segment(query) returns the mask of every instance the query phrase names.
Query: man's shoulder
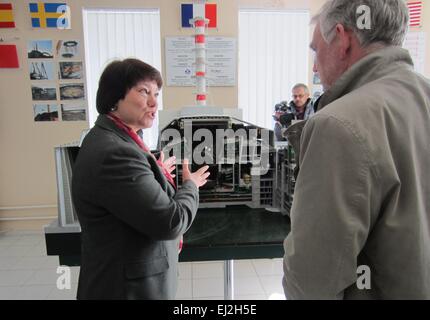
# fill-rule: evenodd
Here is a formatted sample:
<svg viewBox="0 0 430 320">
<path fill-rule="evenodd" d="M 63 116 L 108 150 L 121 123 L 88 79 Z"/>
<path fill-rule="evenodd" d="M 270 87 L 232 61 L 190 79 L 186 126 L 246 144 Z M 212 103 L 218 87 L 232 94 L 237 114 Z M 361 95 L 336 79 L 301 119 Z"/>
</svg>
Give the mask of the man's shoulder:
<svg viewBox="0 0 430 320">
<path fill-rule="evenodd" d="M 378 110 L 382 104 L 383 105 L 387 93 L 384 89 L 384 84 L 378 80 L 378 83 L 369 83 L 346 94 L 338 98 L 322 108 L 317 113 L 329 115 L 336 117 L 359 117 L 367 112 Z"/>
<path fill-rule="evenodd" d="M 411 101 L 407 97 L 413 96 L 415 97 L 422 96 L 423 98 L 430 93 L 430 85 L 428 81 L 413 72 L 409 72 L 407 78 L 415 80 L 416 86 L 407 85 L 408 80 L 401 77 L 397 77 L 390 73 L 385 77 L 380 78 L 355 89 L 333 101 L 318 111 L 318 113 L 329 114 L 338 117 L 342 117 L 351 118 L 355 121 L 362 118 L 369 120 L 382 115 L 384 111 L 388 111 L 396 110 L 401 113 L 408 112 L 404 105 L 411 105 Z"/>
</svg>

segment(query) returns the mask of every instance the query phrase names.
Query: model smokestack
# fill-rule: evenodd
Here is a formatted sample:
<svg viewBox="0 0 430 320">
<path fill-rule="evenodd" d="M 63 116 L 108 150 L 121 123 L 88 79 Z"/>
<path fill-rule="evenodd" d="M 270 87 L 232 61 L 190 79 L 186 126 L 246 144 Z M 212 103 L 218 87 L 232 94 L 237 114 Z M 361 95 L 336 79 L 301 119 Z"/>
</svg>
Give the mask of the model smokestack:
<svg viewBox="0 0 430 320">
<path fill-rule="evenodd" d="M 200 10 L 201 14 L 197 16 L 190 20 L 190 24 L 194 25 L 195 33 L 195 67 L 196 89 L 196 106 L 206 106 L 206 96 L 207 98 L 206 86 L 206 30 L 209 20 L 204 17 L 204 10 Z M 206 0 L 202 0 L 198 1 L 194 3 L 204 7 Z"/>
</svg>

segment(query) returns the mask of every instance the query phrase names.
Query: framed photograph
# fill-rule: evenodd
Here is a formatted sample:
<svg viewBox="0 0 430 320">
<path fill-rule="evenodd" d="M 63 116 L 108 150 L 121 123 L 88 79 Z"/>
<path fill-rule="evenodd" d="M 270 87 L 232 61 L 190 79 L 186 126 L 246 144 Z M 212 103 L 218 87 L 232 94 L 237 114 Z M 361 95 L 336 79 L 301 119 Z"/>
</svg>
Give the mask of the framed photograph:
<svg viewBox="0 0 430 320">
<path fill-rule="evenodd" d="M 79 56 L 80 50 L 79 45 L 79 41 L 75 40 L 58 40 L 56 46 L 55 50 L 56 52 L 56 56 L 60 58 L 74 58 L 78 56 Z"/>
<path fill-rule="evenodd" d="M 63 100 L 81 100 L 85 98 L 85 94 L 84 85 L 83 83 L 71 83 L 69 84 L 60 84 L 60 99 Z"/>
<path fill-rule="evenodd" d="M 35 104 L 34 106 L 33 104 L 34 116 L 34 121 L 38 122 L 41 121 L 59 121 L 58 114 L 58 105 L 54 104 Z"/>
<path fill-rule="evenodd" d="M 54 80 L 54 69 L 53 62 L 51 61 L 30 61 L 29 64 L 29 76 L 31 80 Z"/>
<path fill-rule="evenodd" d="M 37 101 L 40 100 L 56 100 L 57 98 L 56 87 L 55 87 L 51 85 L 32 85 L 31 87 L 32 95 L 32 99 Z"/>
<path fill-rule="evenodd" d="M 82 62 L 59 62 L 59 77 L 61 80 L 70 79 L 82 79 L 83 77 L 83 67 Z"/>
<path fill-rule="evenodd" d="M 83 105 L 73 105 L 61 104 L 62 120 L 65 121 L 85 121 L 86 119 L 86 107 Z"/>
<path fill-rule="evenodd" d="M 27 49 L 28 53 L 28 58 L 31 59 L 44 59 L 53 58 L 53 55 L 52 40 L 30 40 L 32 41 L 28 41 Z"/>
</svg>

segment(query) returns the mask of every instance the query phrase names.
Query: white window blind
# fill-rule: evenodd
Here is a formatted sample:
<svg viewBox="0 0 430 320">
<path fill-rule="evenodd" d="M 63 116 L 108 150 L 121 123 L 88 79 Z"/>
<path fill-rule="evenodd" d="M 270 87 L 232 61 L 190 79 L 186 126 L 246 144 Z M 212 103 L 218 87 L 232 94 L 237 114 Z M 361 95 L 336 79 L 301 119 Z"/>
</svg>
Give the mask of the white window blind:
<svg viewBox="0 0 430 320">
<path fill-rule="evenodd" d="M 276 103 L 285 100 L 291 101 L 291 89 L 297 82 L 308 84 L 309 60 L 309 24 L 310 20 L 308 11 L 270 11 L 248 10 L 241 9 L 239 13 L 239 102 L 239 106 L 243 111 L 244 120 L 268 128 L 273 128 L 272 114 Z"/>
<path fill-rule="evenodd" d="M 407 32 L 403 45 L 403 49 L 404 48 L 408 50 L 414 63 L 414 67 L 415 71 L 424 74 L 425 70 L 425 64 L 426 58 L 425 60 L 426 42 L 426 34 L 423 32 Z"/>
<path fill-rule="evenodd" d="M 90 127 L 92 127 L 98 115 L 96 108 L 96 95 L 99 79 L 102 72 L 109 62 L 118 59 L 133 58 L 137 58 L 155 67 L 161 72 L 160 20 L 159 9 L 138 9 L 134 10 L 108 9 L 84 9 L 83 13 L 84 19 L 84 24 L 87 86 L 89 109 L 88 117 Z M 158 118 L 152 128 L 144 130 L 144 139 L 146 144 L 152 149 L 156 146 L 158 131 Z M 159 110 L 162 106 L 161 93 L 159 99 Z"/>
</svg>

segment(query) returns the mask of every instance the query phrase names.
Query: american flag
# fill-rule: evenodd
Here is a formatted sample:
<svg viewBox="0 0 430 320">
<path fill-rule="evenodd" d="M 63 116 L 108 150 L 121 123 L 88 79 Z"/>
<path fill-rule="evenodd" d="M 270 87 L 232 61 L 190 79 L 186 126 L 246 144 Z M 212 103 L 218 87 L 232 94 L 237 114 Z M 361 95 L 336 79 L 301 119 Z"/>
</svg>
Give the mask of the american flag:
<svg viewBox="0 0 430 320">
<path fill-rule="evenodd" d="M 407 4 L 409 11 L 409 16 L 410 20 L 409 25 L 411 27 L 419 27 L 421 26 L 421 22 L 422 10 L 423 6 L 422 1 L 415 1 L 411 2 L 408 2 Z"/>
</svg>

